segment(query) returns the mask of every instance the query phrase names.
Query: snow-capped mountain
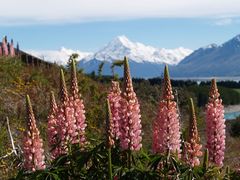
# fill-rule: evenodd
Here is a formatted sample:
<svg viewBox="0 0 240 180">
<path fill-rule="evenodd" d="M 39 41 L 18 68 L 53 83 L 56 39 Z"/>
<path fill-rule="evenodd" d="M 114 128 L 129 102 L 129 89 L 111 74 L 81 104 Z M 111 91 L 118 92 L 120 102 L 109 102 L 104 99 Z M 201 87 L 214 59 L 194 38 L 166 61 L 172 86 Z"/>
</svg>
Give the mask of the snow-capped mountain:
<svg viewBox="0 0 240 180">
<path fill-rule="evenodd" d="M 179 63 L 183 58 L 192 53 L 192 50 L 181 47 L 176 49 L 171 49 L 157 48 L 150 46 L 148 46 L 138 42 L 133 42 L 129 40 L 126 36 L 118 36 L 107 44 L 107 45 L 94 54 L 83 59 L 85 61 L 89 61 L 95 59 L 101 61 L 106 61 L 111 62 L 119 59 L 123 59 L 124 56 L 126 56 L 131 60 L 137 63 L 143 63 L 147 62 L 148 63 L 161 64 L 166 63 L 171 65 L 175 65 Z"/>
<path fill-rule="evenodd" d="M 127 37 L 123 36 L 116 37 L 105 46 L 95 53 L 87 53 L 76 50 L 76 51 L 70 49 L 62 48 L 58 51 L 34 51 L 32 50 L 26 51 L 32 54 L 48 61 L 54 62 L 65 65 L 68 61 L 69 56 L 73 53 L 79 53 L 79 59 L 78 67 L 83 68 L 86 73 L 97 72 L 99 66 L 104 60 L 103 74 L 111 74 L 111 66 L 113 61 L 123 59 L 124 55 L 128 57 L 131 68 L 132 77 L 141 77 L 146 78 L 160 76 L 163 70 L 165 63 L 170 65 L 171 76 L 176 77 L 197 77 L 230 76 L 240 76 L 240 35 L 238 35 L 228 41 L 220 45 L 212 44 L 200 48 L 192 52 L 192 50 L 183 48 L 172 49 L 156 48 L 151 46 L 147 46 L 141 43 L 130 41 Z M 122 69 L 116 67 L 115 72 L 121 76 L 122 74 Z"/>
<path fill-rule="evenodd" d="M 212 44 L 205 47 L 200 48 L 195 51 L 190 55 L 183 59 L 176 67 L 172 67 L 172 72 L 171 74 L 177 77 L 206 77 L 213 76 L 211 77 L 218 76 L 240 76 L 240 35 L 238 35 L 226 42 L 220 45 Z"/>
<path fill-rule="evenodd" d="M 103 74 L 109 75 L 112 73 L 111 68 L 112 62 L 123 59 L 125 55 L 128 57 L 131 68 L 131 72 L 133 77 L 143 77 L 145 78 L 157 76 L 161 76 L 162 71 L 165 64 L 173 65 L 174 66 L 178 64 L 183 58 L 191 54 L 192 50 L 181 47 L 176 49 L 171 49 L 157 48 L 150 46 L 148 46 L 138 42 L 134 42 L 130 41 L 127 37 L 123 36 L 119 36 L 112 40 L 105 46 L 95 53 L 86 57 L 79 62 L 78 67 L 83 68 L 86 73 L 90 73 L 94 71 L 97 72 L 100 63 L 104 62 L 103 70 Z M 122 74 L 122 69 L 116 68 L 115 72 L 121 76 Z"/>
<path fill-rule="evenodd" d="M 63 47 L 59 50 L 26 50 L 26 52 L 47 61 L 59 64 L 60 65 L 66 65 L 71 54 L 76 53 L 79 55 L 78 60 L 81 60 L 86 57 L 92 54 L 88 52 L 82 52 L 78 50 L 76 50 L 68 49 Z"/>
</svg>

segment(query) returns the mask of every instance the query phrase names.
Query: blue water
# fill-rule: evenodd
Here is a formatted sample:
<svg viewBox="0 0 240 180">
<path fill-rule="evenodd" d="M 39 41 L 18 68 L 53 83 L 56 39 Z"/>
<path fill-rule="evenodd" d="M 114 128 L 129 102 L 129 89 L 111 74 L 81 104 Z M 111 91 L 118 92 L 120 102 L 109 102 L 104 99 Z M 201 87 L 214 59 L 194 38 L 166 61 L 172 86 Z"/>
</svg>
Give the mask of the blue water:
<svg viewBox="0 0 240 180">
<path fill-rule="evenodd" d="M 235 119 L 240 116 L 240 112 L 233 112 L 229 113 L 225 113 L 224 116 L 226 120 L 230 120 Z"/>
<path fill-rule="evenodd" d="M 234 77 L 228 76 L 224 76 L 226 77 L 172 77 L 172 79 L 177 80 L 188 80 L 197 81 L 201 81 L 199 82 L 204 81 L 204 82 L 207 81 L 211 81 L 212 78 L 216 79 L 218 81 L 234 81 L 239 82 L 240 80 L 240 76 L 232 76 Z"/>
</svg>

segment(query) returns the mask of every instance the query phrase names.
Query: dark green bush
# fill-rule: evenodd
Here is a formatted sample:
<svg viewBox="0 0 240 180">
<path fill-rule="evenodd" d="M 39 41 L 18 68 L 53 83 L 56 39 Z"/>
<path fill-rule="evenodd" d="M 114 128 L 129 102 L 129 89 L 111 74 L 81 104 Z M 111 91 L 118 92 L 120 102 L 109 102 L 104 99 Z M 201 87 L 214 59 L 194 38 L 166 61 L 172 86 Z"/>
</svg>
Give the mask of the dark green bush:
<svg viewBox="0 0 240 180">
<path fill-rule="evenodd" d="M 230 128 L 231 128 L 230 132 L 231 136 L 236 137 L 240 137 L 240 116 L 237 120 L 232 123 L 231 124 Z"/>
</svg>

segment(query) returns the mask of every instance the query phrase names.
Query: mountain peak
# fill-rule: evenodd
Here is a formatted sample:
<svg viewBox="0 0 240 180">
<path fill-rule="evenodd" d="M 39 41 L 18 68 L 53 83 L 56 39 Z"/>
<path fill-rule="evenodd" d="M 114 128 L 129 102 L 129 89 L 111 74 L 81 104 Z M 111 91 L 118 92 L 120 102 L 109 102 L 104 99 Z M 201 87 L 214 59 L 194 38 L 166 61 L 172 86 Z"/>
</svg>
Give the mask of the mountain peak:
<svg viewBox="0 0 240 180">
<path fill-rule="evenodd" d="M 107 46 L 109 47 L 110 46 L 123 46 L 127 48 L 131 48 L 132 47 L 134 43 L 128 39 L 125 35 L 120 35 L 122 36 L 118 36 L 111 41 L 109 42 Z"/>
<path fill-rule="evenodd" d="M 234 40 L 240 42 L 240 34 L 239 34 L 235 36 L 232 40 Z"/>
<path fill-rule="evenodd" d="M 232 51 L 239 50 L 240 48 L 240 34 L 236 36 L 231 39 L 223 44 L 222 43 L 222 47 L 228 48 L 228 50 L 234 50 Z"/>
<path fill-rule="evenodd" d="M 122 36 L 118 36 L 114 39 L 124 44 L 124 43 L 128 43 L 131 41 L 124 35 L 120 35 Z"/>
<path fill-rule="evenodd" d="M 137 42 L 133 42 L 129 40 L 126 36 L 122 35 L 115 38 L 111 41 L 104 47 L 95 53 L 91 56 L 89 56 L 83 60 L 88 61 L 94 59 L 102 61 L 107 61 L 111 62 L 119 59 L 123 59 L 125 55 L 126 56 L 131 60 L 136 62 L 139 63 L 145 63 L 143 62 L 162 64 L 170 64 L 174 65 L 178 64 L 181 60 L 192 52 L 192 50 L 187 49 L 180 47 L 182 48 L 171 49 L 157 48 L 150 46 Z"/>
</svg>

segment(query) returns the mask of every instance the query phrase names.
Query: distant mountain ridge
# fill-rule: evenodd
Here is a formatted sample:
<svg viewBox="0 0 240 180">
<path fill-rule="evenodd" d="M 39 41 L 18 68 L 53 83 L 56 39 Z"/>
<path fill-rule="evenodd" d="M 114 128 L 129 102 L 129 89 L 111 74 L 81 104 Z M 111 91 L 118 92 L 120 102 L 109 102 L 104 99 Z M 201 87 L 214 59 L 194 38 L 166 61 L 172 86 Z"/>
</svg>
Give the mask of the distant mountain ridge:
<svg viewBox="0 0 240 180">
<path fill-rule="evenodd" d="M 111 69 L 112 62 L 122 59 L 126 55 L 129 59 L 133 78 L 134 77 L 150 78 L 152 77 L 161 76 L 162 71 L 165 64 L 168 64 L 172 77 L 212 77 L 216 76 L 220 77 L 233 76 L 240 76 L 240 35 L 235 36 L 235 37 L 220 45 L 215 44 L 211 44 L 193 51 L 182 47 L 174 49 L 155 48 L 155 47 L 145 45 L 141 43 L 131 41 L 125 36 L 119 36 L 115 38 L 97 52 L 93 53 L 87 53 L 79 51 L 75 51 L 64 48 L 57 52 L 53 52 L 49 51 L 45 53 L 50 56 L 41 56 L 42 53 L 37 51 L 33 54 L 39 57 L 43 57 L 47 60 L 54 56 L 55 60 L 60 60 L 63 65 L 67 63 L 68 58 L 71 53 L 77 53 L 80 55 L 78 61 L 78 67 L 84 69 L 85 73 L 97 72 L 99 66 L 104 60 L 103 74 L 108 75 L 112 74 Z M 122 70 L 120 68 L 116 68 L 115 72 L 120 75 L 122 74 Z"/>
<path fill-rule="evenodd" d="M 87 63 L 92 60 L 105 61 L 111 63 L 116 60 L 121 59 L 125 56 L 137 63 L 148 63 L 161 64 L 165 63 L 174 65 L 178 64 L 181 60 L 192 52 L 192 50 L 181 47 L 174 49 L 157 48 L 150 46 L 148 46 L 138 42 L 133 42 L 129 40 L 126 36 L 119 36 L 115 38 L 102 48 L 100 48 L 96 53 L 88 52 L 83 52 L 79 50 L 74 50 L 63 47 L 58 50 L 25 50 L 29 53 L 46 60 L 46 61 L 55 62 L 58 64 L 65 65 L 67 64 L 69 56 L 73 53 L 79 54 L 78 61 L 83 61 Z"/>
<path fill-rule="evenodd" d="M 52 63 L 56 63 L 60 65 L 66 65 L 71 54 L 76 53 L 79 55 L 78 60 L 81 60 L 86 57 L 90 55 L 92 53 L 88 52 L 84 52 L 77 50 L 68 49 L 64 47 L 63 47 L 59 50 L 27 50 L 25 51 L 33 55 L 45 60 L 46 61 L 48 61 Z"/>
<path fill-rule="evenodd" d="M 240 35 L 238 35 L 226 42 L 221 45 L 212 44 L 208 46 L 198 49 L 191 54 L 185 58 L 175 67 L 171 68 L 173 76 L 180 77 L 202 77 L 207 76 L 205 77 L 214 76 L 240 76 Z"/>
<path fill-rule="evenodd" d="M 147 46 L 141 43 L 137 42 L 133 42 L 129 40 L 126 36 L 118 36 L 111 41 L 105 46 L 101 49 L 95 53 L 90 55 L 83 59 L 83 61 L 87 61 L 91 60 L 96 59 L 100 61 L 106 61 L 111 62 L 118 59 L 122 59 L 125 55 L 126 56 L 133 61 L 137 62 L 138 63 L 144 63 L 146 62 L 160 64 L 166 63 L 169 64 L 174 65 L 178 64 L 181 60 L 192 52 L 192 50 L 181 47 L 176 49 L 155 48 L 151 46 Z"/>
<path fill-rule="evenodd" d="M 131 72 L 133 77 L 142 77 L 147 78 L 156 76 L 160 76 L 162 71 L 165 64 L 169 64 L 173 66 L 177 65 L 183 58 L 190 54 L 191 54 L 192 50 L 181 47 L 175 49 L 155 48 L 151 46 L 147 46 L 141 43 L 137 42 L 133 42 L 129 40 L 126 36 L 118 36 L 108 43 L 108 44 L 98 51 L 86 57 L 79 61 L 78 67 L 83 68 L 86 73 L 90 73 L 93 71 L 97 71 L 99 64 L 104 61 L 103 74 L 107 74 L 107 75 L 111 74 L 111 64 L 116 60 L 120 60 L 127 56 L 129 60 L 131 68 Z M 122 69 L 116 68 L 115 72 L 120 75 L 122 74 Z"/>
</svg>

